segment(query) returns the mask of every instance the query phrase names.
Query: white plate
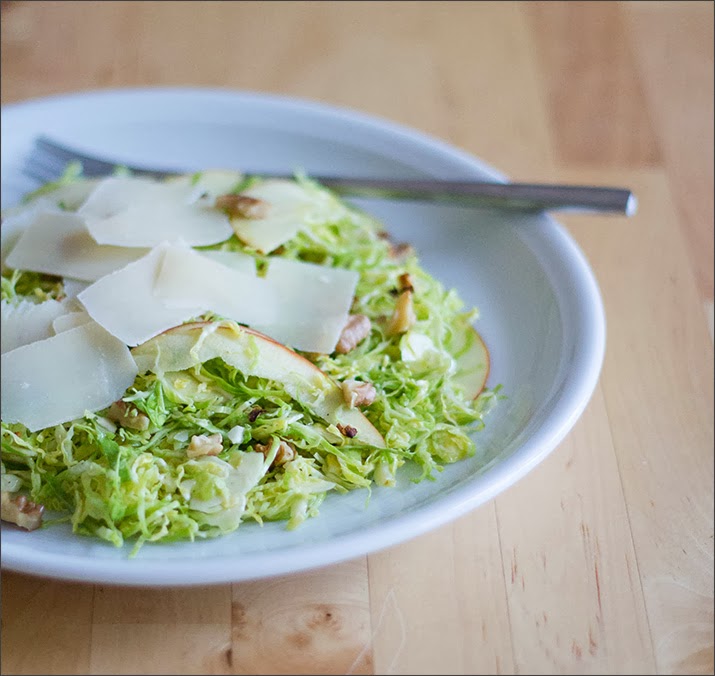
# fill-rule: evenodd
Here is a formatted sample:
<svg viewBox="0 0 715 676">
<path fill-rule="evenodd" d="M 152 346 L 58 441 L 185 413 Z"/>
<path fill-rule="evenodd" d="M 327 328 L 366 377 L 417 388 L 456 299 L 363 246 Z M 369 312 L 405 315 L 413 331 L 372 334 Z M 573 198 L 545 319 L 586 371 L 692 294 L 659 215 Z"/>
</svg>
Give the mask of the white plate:
<svg viewBox="0 0 715 676">
<path fill-rule="evenodd" d="M 365 491 L 327 497 L 318 517 L 289 532 L 279 522 L 260 526 L 248 522 L 226 537 L 202 542 L 144 546 L 136 558 L 128 559 L 129 545 L 122 549 L 75 535 L 65 526 L 26 533 L 9 526 L 2 529 L 2 565 L 5 569 L 58 578 L 115 584 L 182 585 L 238 581 L 294 572 L 351 558 L 409 539 L 452 520 L 499 494 L 538 464 L 559 443 L 578 419 L 596 386 L 604 353 L 604 314 L 598 289 L 585 258 L 567 233 L 548 216 L 497 213 L 458 207 L 362 200 L 358 203 L 382 219 L 397 239 L 410 241 L 417 249 L 426 268 L 482 312 L 477 325 L 492 353 L 491 386 L 501 383 L 507 397 L 488 418 L 486 429 L 475 436 L 481 455 L 447 467 L 435 480 L 414 484 L 403 477 L 395 489 L 375 489 L 368 504 Z M 212 167 L 232 167 L 261 172 L 302 169 L 309 173 L 394 177 L 427 177 L 502 180 L 502 176 L 464 152 L 415 131 L 353 111 L 282 97 L 199 89 L 150 89 L 105 91 L 35 100 L 2 108 L 2 206 L 9 206 L 34 185 L 22 176 L 22 164 L 36 134 L 43 133 L 82 149 L 108 156 L 118 161 L 191 170 Z"/>
</svg>

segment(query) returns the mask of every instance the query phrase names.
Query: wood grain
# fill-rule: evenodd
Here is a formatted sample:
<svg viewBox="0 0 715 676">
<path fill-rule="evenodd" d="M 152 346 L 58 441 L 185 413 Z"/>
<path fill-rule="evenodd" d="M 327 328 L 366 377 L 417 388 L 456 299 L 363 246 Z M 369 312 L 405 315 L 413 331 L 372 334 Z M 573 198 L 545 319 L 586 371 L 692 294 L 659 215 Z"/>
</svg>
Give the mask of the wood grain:
<svg viewBox="0 0 715 676">
<path fill-rule="evenodd" d="M 513 673 L 511 634 L 504 600 L 506 592 L 501 571 L 501 555 L 493 505 L 488 505 L 448 526 L 385 551 L 370 555 L 369 561 L 375 673 L 426 674 Z"/>
<path fill-rule="evenodd" d="M 55 674 L 90 673 L 89 665 L 92 642 L 92 633 L 94 588 L 89 585 L 62 582 L 4 572 L 1 577 L 2 625 L 0 660 L 0 671 L 4 674 Z"/>
<path fill-rule="evenodd" d="M 631 220 L 581 216 L 563 218 L 592 265 L 603 294 L 608 324 L 607 350 L 601 381 L 583 416 L 561 445 L 525 478 L 492 501 L 451 524 L 392 548 L 336 566 L 254 582 L 198 588 L 159 589 L 82 585 L 2 573 L 2 674 L 60 673 L 419 674 L 518 673 L 713 674 L 713 345 L 702 311 L 713 299 L 713 3 L 652 2 L 156 2 L 143 2 L 1 2 L 2 103 L 69 91 L 125 86 L 196 85 L 280 93 L 351 107 L 426 131 L 484 159 L 515 178 L 625 185 L 635 190 L 641 207 Z"/>
<path fill-rule="evenodd" d="M 651 166 L 660 163 L 661 151 L 651 123 L 649 108 L 645 104 L 642 84 L 639 78 L 626 31 L 621 3 L 613 2 L 528 2 L 537 52 L 549 103 L 548 107 L 557 161 L 564 164 L 611 166 Z"/>
<path fill-rule="evenodd" d="M 460 144 L 511 172 L 537 171 L 549 153 L 547 131 L 539 110 L 530 104 L 540 94 L 526 18 L 517 6 L 507 3 L 422 2 L 418 3 L 368 2 L 173 2 L 169 10 L 163 2 L 134 2 L 130 12 L 122 2 L 64 2 L 10 3 L 3 15 L 3 53 L 14 66 L 6 71 L 0 85 L 4 102 L 27 98 L 40 88 L 46 94 L 100 87 L 197 84 L 281 93 L 350 106 L 395 120 Z M 482 68 L 483 64 L 509 64 L 509 87 L 503 87 L 500 68 Z M 468 111 L 483 108 L 477 123 Z M 485 108 L 482 103 L 486 98 L 493 102 Z M 34 41 L 34 35 L 48 36 Z"/>
<path fill-rule="evenodd" d="M 233 584 L 232 601 L 232 635 L 230 661 L 231 674 L 372 674 L 371 625 L 366 558 L 362 557 L 353 561 L 332 566 L 324 570 L 291 576 L 284 576 L 265 581 Z"/>
<path fill-rule="evenodd" d="M 617 179 L 627 178 L 641 197 L 641 208 L 630 228 L 598 228 L 594 219 L 584 218 L 576 233 L 599 273 L 609 322 L 609 350 L 601 378 L 636 552 L 658 673 L 713 673 L 713 471 L 713 352 L 697 294 L 695 279 L 678 227 L 664 172 L 614 174 L 612 175 Z M 594 174 L 578 174 L 587 180 Z"/>
<path fill-rule="evenodd" d="M 715 78 L 713 26 L 715 5 L 709 2 L 683 2 L 679 3 L 628 3 L 626 15 L 646 98 L 662 151 L 669 184 L 695 273 L 699 292 L 709 306 L 713 300 L 714 250 L 713 224 L 715 220 L 713 183 L 715 162 L 714 111 L 712 88 L 699 83 L 712 83 Z"/>
<path fill-rule="evenodd" d="M 231 632 L 231 606 L 230 589 L 226 586 L 198 587 L 176 590 L 127 588 L 96 585 L 93 606 L 90 674 L 130 674 L 151 673 L 159 663 L 165 673 L 194 673 L 199 674 L 228 673 Z"/>
<path fill-rule="evenodd" d="M 602 391 L 598 389 L 584 415 L 566 441 L 539 467 L 514 488 L 496 499 L 503 562 L 507 585 L 509 615 L 513 636 L 516 673 L 550 674 L 625 673 L 652 673 L 654 665 L 648 623 L 622 486 L 618 478 L 617 463 Z"/>
</svg>

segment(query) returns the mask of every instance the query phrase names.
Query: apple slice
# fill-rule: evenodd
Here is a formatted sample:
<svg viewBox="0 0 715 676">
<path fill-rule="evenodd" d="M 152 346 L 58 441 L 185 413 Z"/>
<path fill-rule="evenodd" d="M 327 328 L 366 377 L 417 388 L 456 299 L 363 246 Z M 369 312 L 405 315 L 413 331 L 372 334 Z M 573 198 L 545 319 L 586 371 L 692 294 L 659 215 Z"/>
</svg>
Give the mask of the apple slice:
<svg viewBox="0 0 715 676">
<path fill-rule="evenodd" d="M 490 357 L 489 352 L 481 336 L 473 326 L 465 322 L 453 335 L 453 339 L 449 347 L 450 352 L 456 360 L 457 368 L 455 379 L 464 389 L 467 397 L 474 399 L 483 391 L 490 371 Z"/>
<path fill-rule="evenodd" d="M 197 322 L 181 325 L 168 330 L 131 350 L 141 374 L 147 371 L 158 373 L 185 370 L 216 357 L 220 358 L 243 373 L 280 382 L 291 396 L 329 423 L 348 425 L 357 430 L 357 441 L 382 448 L 386 445 L 383 437 L 362 412 L 346 405 L 340 385 L 309 361 L 289 348 L 263 334 L 229 321 L 216 322 Z"/>
</svg>

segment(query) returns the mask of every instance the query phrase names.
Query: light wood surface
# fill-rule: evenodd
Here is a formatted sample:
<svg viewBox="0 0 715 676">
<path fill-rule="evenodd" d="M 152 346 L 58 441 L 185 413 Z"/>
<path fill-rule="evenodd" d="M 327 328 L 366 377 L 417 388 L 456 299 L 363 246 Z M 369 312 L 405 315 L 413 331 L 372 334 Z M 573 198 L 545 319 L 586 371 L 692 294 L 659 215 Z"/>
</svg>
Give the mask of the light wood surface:
<svg viewBox="0 0 715 676">
<path fill-rule="evenodd" d="M 133 85 L 207 85 L 289 94 L 355 108 L 424 130 L 484 159 L 518 180 L 559 180 L 631 186 L 641 208 L 632 220 L 577 216 L 563 219 L 593 266 L 603 294 L 608 322 L 607 350 L 602 377 L 587 410 L 563 443 L 523 480 L 481 508 L 433 532 L 376 554 L 312 572 L 255 582 L 201 588 L 152 590 L 75 584 L 2 573 L 2 674 L 234 673 L 239 674 L 461 674 L 488 673 L 713 674 L 713 4 L 709 2 L 100 2 L 2 2 L 2 104 L 60 92 Z"/>
</svg>

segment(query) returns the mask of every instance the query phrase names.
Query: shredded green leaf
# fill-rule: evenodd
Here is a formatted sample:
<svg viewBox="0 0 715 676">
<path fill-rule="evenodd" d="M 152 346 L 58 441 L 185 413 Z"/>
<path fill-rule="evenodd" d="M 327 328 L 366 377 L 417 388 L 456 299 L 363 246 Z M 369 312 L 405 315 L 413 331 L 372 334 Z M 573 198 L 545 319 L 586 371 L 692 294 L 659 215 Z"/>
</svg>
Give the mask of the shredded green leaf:
<svg viewBox="0 0 715 676">
<path fill-rule="evenodd" d="M 485 425 L 485 416 L 501 396 L 499 388 L 485 389 L 475 398 L 466 395 L 457 378 L 457 335 L 476 318 L 476 309 L 466 309 L 455 290 L 448 290 L 422 268 L 414 252 L 397 257 L 379 222 L 347 204 L 305 176 L 295 179 L 329 205 L 329 219 L 316 219 L 272 254 L 359 272 L 353 312 L 368 316 L 373 324 L 369 336 L 348 354 L 304 355 L 335 380 L 373 383 L 376 399 L 362 411 L 385 438 L 384 448 L 361 444 L 293 399 L 280 383 L 245 375 L 217 358 L 183 372 L 139 375 L 123 398 L 127 419 L 118 421 L 111 409 L 88 414 L 83 418 L 32 433 L 20 424 L 2 423 L 2 490 L 23 490 L 49 510 L 68 517 L 76 534 L 97 537 L 118 546 L 131 539 L 135 552 L 145 542 L 189 540 L 219 536 L 237 529 L 242 522 L 284 521 L 289 529 L 316 515 L 327 493 L 394 486 L 401 468 L 407 463 L 418 466 L 417 481 L 434 478 L 443 467 L 477 453 L 473 435 Z M 3 270 L 2 300 L 12 303 L 63 297 L 62 279 L 25 271 Z M 405 274 L 410 276 L 416 322 L 407 332 L 391 336 L 387 329 Z M 241 251 L 253 255 L 260 266 L 268 259 L 234 237 L 209 249 Z M 32 198 L 82 178 L 76 166 L 71 166 L 60 180 L 33 193 Z M 196 455 L 191 449 L 216 434 L 221 446 L 217 455 Z M 278 462 L 282 443 L 294 450 L 292 459 Z M 237 191 L 259 179 L 251 176 Z"/>
</svg>

